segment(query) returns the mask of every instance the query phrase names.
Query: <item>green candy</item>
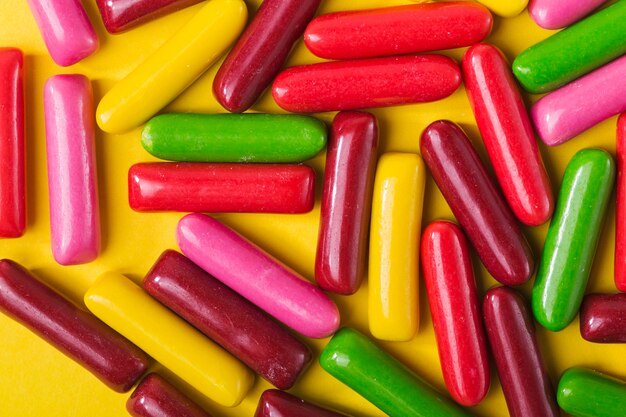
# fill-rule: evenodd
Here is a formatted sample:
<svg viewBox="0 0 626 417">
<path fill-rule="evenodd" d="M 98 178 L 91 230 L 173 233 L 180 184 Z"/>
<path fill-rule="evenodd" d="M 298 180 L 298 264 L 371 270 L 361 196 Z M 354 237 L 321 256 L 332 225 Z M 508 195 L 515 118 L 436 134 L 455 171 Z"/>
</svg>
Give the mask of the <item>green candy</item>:
<svg viewBox="0 0 626 417">
<path fill-rule="evenodd" d="M 575 154 L 566 168 L 555 210 L 546 238 L 541 260 L 532 292 L 532 307 L 535 317 L 540 324 L 552 331 L 559 331 L 565 328 L 575 317 L 578 312 L 587 284 L 591 267 L 602 227 L 604 216 L 612 190 L 615 177 L 615 164 L 610 154 L 600 149 L 583 149 Z"/>
<path fill-rule="evenodd" d="M 190 162 L 245 162 L 268 163 L 290 163 L 301 162 L 315 156 L 326 145 L 327 131 L 324 123 L 312 117 L 299 115 L 246 114 L 196 114 L 175 113 L 157 116 L 148 122 L 142 131 L 142 146 L 155 157 L 168 160 Z"/>
<path fill-rule="evenodd" d="M 336 333 L 321 354 L 320 363 L 323 369 L 367 399 L 391 417 L 467 417 L 472 416 L 460 407 L 436 391 L 416 376 L 403 365 L 387 353 L 378 347 L 362 334 L 350 328 L 343 328 Z"/>
<path fill-rule="evenodd" d="M 557 393 L 557 400 L 560 407 L 566 412 L 576 417 L 624 417 L 626 410 L 626 382 L 590 370 L 578 368 L 570 368 L 562 376 L 559 383 Z"/>
<path fill-rule="evenodd" d="M 543 93 L 551 91 L 601 66 L 626 53 L 626 1 L 622 0 L 606 8 L 530 47 L 517 56 L 513 64 L 513 72 L 524 88 L 531 93 Z"/>
</svg>

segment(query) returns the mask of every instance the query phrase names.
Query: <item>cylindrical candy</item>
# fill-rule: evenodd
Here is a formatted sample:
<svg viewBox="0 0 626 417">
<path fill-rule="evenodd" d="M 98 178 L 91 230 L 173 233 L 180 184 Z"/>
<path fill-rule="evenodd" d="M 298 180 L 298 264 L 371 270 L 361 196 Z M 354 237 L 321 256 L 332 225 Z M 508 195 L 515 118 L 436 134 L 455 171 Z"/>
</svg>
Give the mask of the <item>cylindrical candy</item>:
<svg viewBox="0 0 626 417">
<path fill-rule="evenodd" d="M 555 212 L 546 237 L 542 255 L 532 292 L 532 306 L 535 318 L 543 326 L 553 331 L 559 331 L 565 328 L 577 315 L 589 277 L 591 267 L 602 228 L 604 215 L 612 192 L 615 174 L 615 164 L 610 154 L 600 149 L 583 149 L 575 154 L 569 163 L 564 174 Z"/>
<path fill-rule="evenodd" d="M 260 397 L 258 406 L 254 417 L 343 417 L 347 417 L 345 414 L 325 409 L 310 403 L 283 391 L 275 390 L 266 390 Z"/>
<path fill-rule="evenodd" d="M 320 362 L 323 369 L 354 390 L 391 417 L 470 417 L 469 413 L 436 391 L 389 354 L 381 349 L 359 332 L 350 328 L 343 328 L 336 333 L 322 352 Z"/>
<path fill-rule="evenodd" d="M 227 212 L 305 213 L 313 209 L 315 197 L 315 172 L 307 165 L 265 165 L 231 164 L 177 163 L 157 163 L 137 163 L 129 169 L 128 179 L 129 204 L 132 209 L 138 211 Z"/>
<path fill-rule="evenodd" d="M 541 158 L 532 127 L 525 105 L 512 74 L 508 63 L 502 54 L 496 47 L 486 44 L 480 44 L 472 47 L 465 53 L 462 64 L 463 76 L 467 92 L 478 126 L 503 193 L 513 212 L 522 223 L 532 226 L 544 224 L 551 216 L 554 208 L 554 199 L 550 182 Z"/>
<path fill-rule="evenodd" d="M 489 290 L 483 299 L 483 314 L 487 334 L 496 365 L 509 412 L 511 417 L 528 417 L 532 416 L 553 417 L 559 417 L 560 413 L 556 401 L 555 394 L 548 375 L 537 343 L 533 321 L 526 307 L 524 299 L 513 289 L 506 287 L 497 287 Z"/>
<path fill-rule="evenodd" d="M 164 252 L 143 280 L 143 286 L 148 293 L 178 314 L 274 385 L 281 389 L 290 389 L 311 360 L 312 353 L 308 347 L 283 329 L 260 310 L 242 297 L 208 274 L 180 253 L 170 250 Z"/>
<path fill-rule="evenodd" d="M 517 78 L 525 89 L 532 93 L 545 93 L 553 90 L 597 68 L 626 53 L 626 27 L 623 23 L 626 19 L 626 2 L 620 1 L 559 32 L 522 52 L 513 63 L 513 70 Z"/>
<path fill-rule="evenodd" d="M 321 0 L 264 0 L 254 17 L 229 54 L 220 68 L 214 80 L 213 87 L 214 94 L 220 104 L 231 112 L 242 112 L 251 107 L 269 85 L 280 70 L 295 43 L 304 31 L 306 25 L 316 12 Z"/>
<path fill-rule="evenodd" d="M 529 13 L 533 20 L 540 26 L 546 29 L 559 29 L 570 25 L 576 22 L 607 1 L 608 0 L 530 0 Z"/>
<path fill-rule="evenodd" d="M 317 56 L 328 59 L 343 59 L 366 58 L 408 54 L 469 46 L 483 40 L 490 34 L 493 21 L 491 14 L 486 8 L 478 4 L 463 2 L 446 2 L 396 6 L 376 9 L 343 11 L 318 16 L 307 26 L 304 37 L 306 47 Z"/>
<path fill-rule="evenodd" d="M 473 406 L 479 403 L 487 394 L 490 384 L 490 373 L 485 336 L 469 250 L 463 233 L 455 224 L 445 221 L 437 221 L 430 224 L 424 231 L 421 242 L 421 255 L 425 281 L 444 379 L 449 392 L 455 401 L 466 406 Z"/>
<path fill-rule="evenodd" d="M 486 6 L 496 14 L 503 17 L 513 17 L 519 15 L 526 7 L 528 3 L 528 0 L 477 0 Z"/>
<path fill-rule="evenodd" d="M 150 153 L 158 158 L 177 161 L 198 162 L 235 162 L 278 163 L 301 162 L 313 157 L 326 145 L 327 133 L 325 124 L 315 118 L 299 115 L 258 114 L 251 113 L 241 114 L 194 114 L 180 113 L 159 115 L 149 121 L 142 131 L 142 146 Z"/>
<path fill-rule="evenodd" d="M 406 341 L 413 337 L 418 327 L 419 319 L 419 283 L 419 246 L 426 173 L 422 159 L 417 154 L 405 153 L 386 153 L 381 156 L 377 164 L 373 195 L 371 219 L 368 280 L 369 290 L 368 310 L 369 327 L 374 337 L 385 340 Z"/>
<path fill-rule="evenodd" d="M 624 404 L 626 404 L 626 382 L 591 370 L 580 368 L 569 368 L 560 378 L 557 396 L 559 406 L 566 412 L 575 417 L 624 417 Z"/>
<path fill-rule="evenodd" d="M 338 309 L 332 300 L 318 288 L 298 275 L 242 236 L 218 221 L 206 215 L 200 214 L 189 214 L 179 221 L 177 232 L 177 241 L 182 252 L 199 266 L 238 293 L 280 321 L 303 335 L 314 338 L 322 338 L 334 333 L 338 328 L 340 319 Z"/>
<path fill-rule="evenodd" d="M 351 294 L 357 291 L 366 272 L 368 232 L 373 178 L 377 159 L 378 129 L 377 120 L 373 115 L 363 112 L 341 112 L 334 118 L 327 152 L 321 208 L 319 232 L 315 265 L 315 278 L 319 286 L 323 289 L 341 294 Z"/>
<path fill-rule="evenodd" d="M 465 134 L 460 127 L 449 121 L 437 121 L 426 128 L 422 135 L 420 147 L 422 155 L 438 186 L 460 224 L 464 229 L 482 262 L 495 279 L 506 285 L 518 285 L 527 281 L 533 272 L 534 262 L 530 247 L 512 213 L 489 176 L 478 155 Z"/>
<path fill-rule="evenodd" d="M 626 343 L 626 294 L 622 293 L 618 294 L 590 294 L 585 296 L 582 303 L 580 313 L 580 333 L 585 340 L 598 343 Z"/>
<path fill-rule="evenodd" d="M 280 73 L 274 81 L 272 93 L 277 104 L 285 110 L 292 112 L 318 112 L 392 106 L 413 103 L 434 101 L 447 97 L 457 90 L 461 82 L 461 75 L 458 65 L 450 58 L 440 55 L 421 55 L 329 62 L 291 67 Z"/>
<path fill-rule="evenodd" d="M 100 252 L 101 238 L 95 150 L 95 124 L 93 118 L 93 95 L 90 81 L 83 75 L 56 75 L 47 80 L 44 90 L 44 101 L 48 174 L 52 252 L 56 261 L 63 265 L 81 264 L 94 260 Z"/>
<path fill-rule="evenodd" d="M 106 133 L 123 133 L 139 126 L 168 104 L 201 75 L 220 57 L 237 37 L 246 23 L 247 11 L 245 3 L 241 0 L 211 0 L 202 7 L 193 18 L 151 56 L 116 85 L 103 97 L 98 106 L 96 116 L 98 124 Z"/>
<path fill-rule="evenodd" d="M 113 390 L 120 392 L 128 391 L 149 367 L 149 358 L 139 349 L 92 315 L 77 307 L 36 279 L 26 270 L 15 262 L 6 259 L 0 261 L 0 310 L 23 325 L 89 371 Z"/>
<path fill-rule="evenodd" d="M 160 363 L 207 397 L 224 406 L 231 407 L 240 403 L 255 380 L 252 372 L 241 363 L 189 324 L 147 294 L 139 287 L 121 275 L 111 272 L 98 278 L 85 295 L 84 301 L 88 309 L 107 324 L 133 342 Z"/>
<path fill-rule="evenodd" d="M 617 155 L 617 181 L 616 204 L 616 220 L 615 243 L 614 272 L 614 277 L 616 286 L 619 291 L 626 292 L 626 171 L 626 113 L 618 117 L 617 130 L 616 149 Z"/>
</svg>

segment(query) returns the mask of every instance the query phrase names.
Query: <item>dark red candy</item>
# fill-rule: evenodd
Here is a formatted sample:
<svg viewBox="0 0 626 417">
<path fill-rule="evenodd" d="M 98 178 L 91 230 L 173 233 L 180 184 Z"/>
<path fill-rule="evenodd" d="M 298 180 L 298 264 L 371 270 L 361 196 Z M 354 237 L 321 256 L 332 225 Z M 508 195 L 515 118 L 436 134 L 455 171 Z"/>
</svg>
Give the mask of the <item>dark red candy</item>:
<svg viewBox="0 0 626 417">
<path fill-rule="evenodd" d="M 580 331 L 583 338 L 591 342 L 602 343 L 626 343 L 626 293 L 621 293 L 617 294 L 589 294 L 584 297 L 580 312 Z"/>
<path fill-rule="evenodd" d="M 336 412 L 314 405 L 303 400 L 288 393 L 276 390 L 267 390 L 262 394 L 254 417 L 348 417 L 344 414 Z"/>
</svg>

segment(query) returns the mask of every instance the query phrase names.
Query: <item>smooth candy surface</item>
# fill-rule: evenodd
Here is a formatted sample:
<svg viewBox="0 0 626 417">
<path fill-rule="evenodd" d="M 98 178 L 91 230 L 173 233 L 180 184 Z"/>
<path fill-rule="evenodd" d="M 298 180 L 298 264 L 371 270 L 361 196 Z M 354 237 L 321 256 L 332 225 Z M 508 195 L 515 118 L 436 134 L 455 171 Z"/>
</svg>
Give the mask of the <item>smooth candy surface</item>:
<svg viewBox="0 0 626 417">
<path fill-rule="evenodd" d="M 414 336 L 419 324 L 419 249 L 421 222 L 426 176 L 425 168 L 422 160 L 417 154 L 403 153 L 385 153 L 380 157 L 376 170 L 372 206 L 370 238 L 368 282 L 369 295 L 368 306 L 369 329 L 374 337 L 385 340 L 408 341 Z"/>
<path fill-rule="evenodd" d="M 151 297 L 135 284 L 120 274 L 111 272 L 100 276 L 87 292 L 84 299 L 87 308 L 108 325 L 129 339 L 160 363 L 200 392 L 220 405 L 231 407 L 240 403 L 253 383 L 254 377 L 250 370 L 224 350 L 167 308 Z"/>
<path fill-rule="evenodd" d="M 140 163 L 132 166 L 128 172 L 129 204 L 132 209 L 138 211 L 222 212 L 306 213 L 312 210 L 315 197 L 314 189 L 315 173 L 311 168 L 305 165 L 256 165 L 234 164 L 172 163 Z"/>
<path fill-rule="evenodd" d="M 422 102 L 434 101 L 447 97 L 457 90 L 461 82 L 461 75 L 457 64 L 450 58 L 440 55 L 420 55 L 370 59 L 329 62 L 292 67 L 285 70 L 278 75 L 273 83 L 272 92 L 275 102 L 283 109 L 292 112 L 318 112 L 383 107 Z"/>
<path fill-rule="evenodd" d="M 180 253 L 170 250 L 163 253 L 145 277 L 142 285 L 147 292 L 179 315 L 281 390 L 291 388 L 311 360 L 312 354 L 309 348 L 275 323 L 261 310 L 208 274 Z"/>
<path fill-rule="evenodd" d="M 506 287 L 496 287 L 489 290 L 483 298 L 483 313 L 485 326 L 491 349 L 494 358 L 509 412 L 511 417 L 527 417 L 532 416 L 559 417 L 560 415 L 555 396 L 535 335 L 534 323 L 522 296 L 513 289 Z"/>
<path fill-rule="evenodd" d="M 326 337 L 336 331 L 340 322 L 339 311 L 333 301 L 318 288 L 285 266 L 248 240 L 215 219 L 202 214 L 189 214 L 179 221 L 177 232 L 177 241 L 182 252 L 199 266 L 238 293 L 280 321 L 303 335 L 314 338 Z"/>
<path fill-rule="evenodd" d="M 626 85 L 623 81 L 626 70 L 626 55 L 602 67 L 543 97 L 531 107 L 531 113 L 535 128 L 540 138 L 548 145 L 554 146 L 566 142 L 584 131 L 609 118 L 626 110 Z"/>
<path fill-rule="evenodd" d="M 319 153 L 327 142 L 327 130 L 324 123 L 314 118 L 300 115 L 254 114 L 199 114 L 175 113 L 156 116 L 147 123 L 142 132 L 142 146 L 150 153 L 158 158 L 175 161 L 196 162 L 244 162 L 267 163 L 292 163 L 305 161 Z"/>
<path fill-rule="evenodd" d="M 626 401 L 626 382 L 603 374 L 599 372 L 581 368 L 569 368 L 561 377 L 558 388 L 558 404 L 566 412 L 575 417 L 622 417 L 624 413 L 624 405 Z"/>
<path fill-rule="evenodd" d="M 481 5 L 463 2 L 448 2 L 446 3 L 432 3 L 330 13 L 316 17 L 307 27 L 304 36 L 305 45 L 314 54 L 325 59 L 344 59 L 367 58 L 417 53 L 468 46 L 482 41 L 490 34 L 493 22 L 490 12 Z"/>
<path fill-rule="evenodd" d="M 552 331 L 559 331 L 565 328 L 577 315 L 586 288 L 609 199 L 612 193 L 615 175 L 615 164 L 610 154 L 600 149 L 583 149 L 575 154 L 568 165 L 563 178 L 555 212 L 547 234 L 532 293 L 532 306 L 535 318 L 542 325 Z"/>
<path fill-rule="evenodd" d="M 534 261 L 530 247 L 512 213 L 487 172 L 474 148 L 461 128 L 449 121 L 437 121 L 428 126 L 422 135 L 420 146 L 422 156 L 432 174 L 435 181 L 488 271 L 498 281 L 506 285 L 519 285 L 527 281 L 533 273 Z"/>
<path fill-rule="evenodd" d="M 478 0 L 478 2 L 483 4 L 486 6 L 496 14 L 503 17 L 513 17 L 519 15 L 526 7 L 528 3 L 528 0 Z"/>
<path fill-rule="evenodd" d="M 343 417 L 347 417 L 345 414 L 336 412 L 317 406 L 285 392 L 276 390 L 266 390 L 260 397 L 258 406 L 254 417 Z"/>
<path fill-rule="evenodd" d="M 617 154 L 617 181 L 616 204 L 616 220 L 615 243 L 614 272 L 614 278 L 616 286 L 619 291 L 626 292 L 626 171 L 626 114 L 622 114 L 618 119 L 616 144 Z"/>
<path fill-rule="evenodd" d="M 462 62 L 463 76 L 467 94 L 497 178 L 507 202 L 518 219 L 526 225 L 535 226 L 543 224 L 551 217 L 554 207 L 554 198 L 549 178 L 544 166 L 525 105 L 506 59 L 496 47 L 486 44 L 480 44 L 471 47 L 465 54 Z"/>
<path fill-rule="evenodd" d="M 110 388 L 118 392 L 127 392 L 147 370 L 150 360 L 141 350 L 92 315 L 79 308 L 33 277 L 26 269 L 14 262 L 6 259 L 0 261 L 0 310 L 23 325 L 89 371 Z"/>
<path fill-rule="evenodd" d="M 588 341 L 599 343 L 626 343 L 626 294 L 590 294 L 585 296 L 581 305 L 580 318 L 580 331 L 583 338 Z"/>
<path fill-rule="evenodd" d="M 321 0 L 264 0 L 254 17 L 229 54 L 220 68 L 214 80 L 213 87 L 214 94 L 220 104 L 229 111 L 240 113 L 251 107 L 269 85 L 280 70 L 296 41 L 301 37 L 306 25 L 316 12 Z"/>
<path fill-rule="evenodd" d="M 517 56 L 513 64 L 513 72 L 524 88 L 530 93 L 545 93 L 556 89 L 626 53 L 626 27 L 623 23 L 626 18 L 626 2 L 619 1 L 614 4 L 530 47 Z"/>
<path fill-rule="evenodd" d="M 99 255 L 101 247 L 101 236 L 95 148 L 95 124 L 93 118 L 93 94 L 90 81 L 83 75 L 57 75 L 48 79 L 44 88 L 44 104 L 46 131 L 46 140 L 52 252 L 56 261 L 62 265 L 70 265 L 86 263 L 93 260 Z"/>
<path fill-rule="evenodd" d="M 341 294 L 351 294 L 357 291 L 366 272 L 368 233 L 372 191 L 376 166 L 378 139 L 378 126 L 376 118 L 371 114 L 363 112 L 341 112 L 334 118 L 326 158 L 326 166 L 324 174 L 324 186 L 322 195 L 319 232 L 315 264 L 315 279 L 319 286 L 324 290 Z"/>
<path fill-rule="evenodd" d="M 465 406 L 474 406 L 481 402 L 487 394 L 490 384 L 490 373 L 485 336 L 468 245 L 462 231 L 453 223 L 446 221 L 437 221 L 430 224 L 424 231 L 421 241 L 421 255 L 425 281 L 444 379 L 449 392 L 455 401 Z"/>
<path fill-rule="evenodd" d="M 546 29 L 559 29 L 568 26 L 584 17 L 602 4 L 607 2 L 607 0 L 530 0 L 529 13 L 532 19 L 540 26 Z"/>
<path fill-rule="evenodd" d="M 167 41 L 152 55 L 106 93 L 98 105 L 96 116 L 97 122 L 101 129 L 109 133 L 124 133 L 144 123 L 174 99 L 217 61 L 238 36 L 246 23 L 247 11 L 245 3 L 241 0 L 210 0 L 180 30 Z"/>
</svg>

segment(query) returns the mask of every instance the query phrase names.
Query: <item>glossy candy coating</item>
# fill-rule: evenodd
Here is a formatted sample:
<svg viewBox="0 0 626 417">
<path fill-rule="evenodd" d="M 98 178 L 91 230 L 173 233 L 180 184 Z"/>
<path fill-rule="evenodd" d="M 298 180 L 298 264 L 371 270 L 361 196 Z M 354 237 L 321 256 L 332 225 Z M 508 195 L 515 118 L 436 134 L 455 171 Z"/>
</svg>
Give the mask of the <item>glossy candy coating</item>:
<svg viewBox="0 0 626 417">
<path fill-rule="evenodd" d="M 385 153 L 380 158 L 376 169 L 371 216 L 368 282 L 369 287 L 368 314 L 370 331 L 374 337 L 385 340 L 408 341 L 414 336 L 419 324 L 419 246 L 426 173 L 422 159 L 417 154 L 405 153 Z"/>
<path fill-rule="evenodd" d="M 465 406 L 474 406 L 481 402 L 488 392 L 490 384 L 490 373 L 485 336 L 468 245 L 462 231 L 453 223 L 446 221 L 435 221 L 425 229 L 421 241 L 421 258 L 428 297 L 444 379 L 449 392 L 454 400 Z"/>
<path fill-rule="evenodd" d="M 569 368 L 560 378 L 557 396 L 559 406 L 566 412 L 575 417 L 623 417 L 626 400 L 626 382 L 591 370 L 580 368 Z"/>
<path fill-rule="evenodd" d="M 590 294 L 585 296 L 582 303 L 580 313 L 580 331 L 583 338 L 588 341 L 599 343 L 626 343 L 626 294 L 620 293 L 618 294 Z"/>
<path fill-rule="evenodd" d="M 490 12 L 484 7 L 478 4 L 462 2 L 451 2 L 447 3 L 429 3 L 414 5 L 406 5 L 374 9 L 343 11 L 317 16 L 307 27 L 304 36 L 305 45 L 314 54 L 325 59 L 344 59 L 367 58 L 417 53 L 468 46 L 482 41 L 490 34 L 493 22 Z"/>
<path fill-rule="evenodd" d="M 120 274 L 111 272 L 100 276 L 87 292 L 84 299 L 87 308 L 108 325 L 129 339 L 160 363 L 200 392 L 220 405 L 231 407 L 240 403 L 253 383 L 254 377 L 250 370 L 224 350 L 167 308 L 151 297 L 135 284 Z"/>
<path fill-rule="evenodd" d="M 309 348 L 275 323 L 263 312 L 242 297 L 208 274 L 180 253 L 168 249 L 162 254 L 143 280 L 143 287 L 151 295 L 179 315 L 281 390 L 291 388 L 311 360 L 312 354 Z"/>
<path fill-rule="evenodd" d="M 6 259 L 0 261 L 0 310 L 23 325 L 89 371 L 110 388 L 118 392 L 126 392 L 135 384 L 148 368 L 150 359 L 138 348 L 92 315 L 79 308 L 33 277 L 26 269 L 14 262 Z"/>
<path fill-rule="evenodd" d="M 341 112 L 334 118 L 326 158 L 318 240 L 315 264 L 315 278 L 319 286 L 324 290 L 341 294 L 351 294 L 357 291 L 366 272 L 368 233 L 373 180 L 376 166 L 378 139 L 378 126 L 376 118 L 371 114 L 363 112 Z"/>
<path fill-rule="evenodd" d="M 607 2 L 607 0 L 530 0 L 529 13 L 532 19 L 541 27 L 547 29 L 559 29 L 571 25 L 587 15 L 602 4 Z"/>
<path fill-rule="evenodd" d="M 260 397 L 258 406 L 254 417 L 343 417 L 347 417 L 345 414 L 336 412 L 314 405 L 283 391 L 275 390 L 266 390 Z"/>
<path fill-rule="evenodd" d="M 62 265 L 82 264 L 92 261 L 99 255 L 101 247 L 101 237 L 98 190 L 96 166 L 95 125 L 93 117 L 93 94 L 90 81 L 84 75 L 57 75 L 48 79 L 44 88 L 44 104 L 46 131 L 46 140 L 52 252 L 56 261 Z"/>
<path fill-rule="evenodd" d="M 142 146 L 155 157 L 168 160 L 194 162 L 244 162 L 267 163 L 288 163 L 301 162 L 313 157 L 326 145 L 327 133 L 325 124 L 315 118 L 299 115 L 258 114 L 251 113 L 241 114 L 199 114 L 175 113 L 156 116 L 147 123 L 142 132 Z"/>
<path fill-rule="evenodd" d="M 496 14 L 503 17 L 513 17 L 519 15 L 526 7 L 528 3 L 528 0 L 478 0 L 478 2 L 483 4 L 486 6 Z"/>
<path fill-rule="evenodd" d="M 626 292 L 626 114 L 622 114 L 618 119 L 617 128 L 616 148 L 617 158 L 617 181 L 616 204 L 616 226 L 615 237 L 614 278 L 616 286 L 619 291 Z"/>
<path fill-rule="evenodd" d="M 626 19 L 626 2 L 619 1 L 614 4 L 530 47 L 517 56 L 513 64 L 513 72 L 524 88 L 530 93 L 545 93 L 556 89 L 626 53 L 626 27 L 623 23 Z"/>
<path fill-rule="evenodd" d="M 105 28 L 109 33 L 114 34 L 122 32 L 144 23 L 162 16 L 182 9 L 197 3 L 202 0 L 96 0 Z"/>
<path fill-rule="evenodd" d="M 461 77 L 458 65 L 450 58 L 440 55 L 419 55 L 319 63 L 288 68 L 279 74 L 273 83 L 272 92 L 275 101 L 283 109 L 292 112 L 318 112 L 383 107 L 422 102 L 435 101 L 451 95 L 460 85 Z"/>
<path fill-rule="evenodd" d="M 512 213 L 487 172 L 474 148 L 461 128 L 449 121 L 437 121 L 428 126 L 422 135 L 420 147 L 422 155 L 434 179 L 457 219 L 464 230 L 486 268 L 495 279 L 506 285 L 519 285 L 529 280 L 534 268 L 534 261 L 531 250 Z"/>
<path fill-rule="evenodd" d="M 577 315 L 589 277 L 594 256 L 602 228 L 604 215 L 613 189 L 615 174 L 615 164 L 610 154 L 600 149 L 583 149 L 575 154 L 565 170 L 554 216 L 547 234 L 532 293 L 532 306 L 535 318 L 542 325 L 552 331 L 559 331 L 565 328 Z"/>
<path fill-rule="evenodd" d="M 251 107 L 269 85 L 280 70 L 295 43 L 304 31 L 306 25 L 316 12 L 321 0 L 264 0 L 254 17 L 229 54 L 220 68 L 214 80 L 213 87 L 214 94 L 220 104 L 229 111 L 240 113 Z"/>
<path fill-rule="evenodd" d="M 307 165 L 268 165 L 184 163 L 140 163 L 132 166 L 128 172 L 129 204 L 132 209 L 138 211 L 229 212 L 304 213 L 312 210 L 315 196 L 314 192 L 315 172 Z"/>
<path fill-rule="evenodd" d="M 554 208 L 554 199 L 549 179 L 544 166 L 525 105 L 506 59 L 496 47 L 486 44 L 479 44 L 471 47 L 465 54 L 462 62 L 463 76 L 466 89 L 478 126 L 503 193 L 514 214 L 522 223 L 532 226 L 544 224 L 551 216 Z"/>
<path fill-rule="evenodd" d="M 553 389 L 542 358 L 535 335 L 534 324 L 522 296 L 512 289 L 507 287 L 496 287 L 488 290 L 483 300 L 483 313 L 485 326 L 491 349 L 494 358 L 509 412 L 511 417 L 527 417 L 532 416 L 555 417 L 560 416 Z"/>
<path fill-rule="evenodd" d="M 285 266 L 248 240 L 215 219 L 203 214 L 189 214 L 178 222 L 177 239 L 179 246 L 183 253 L 199 266 L 238 293 L 280 321 L 303 335 L 314 338 L 322 338 L 334 333 L 339 326 L 340 317 L 337 307 L 331 299 L 318 288 Z"/>
<path fill-rule="evenodd" d="M 245 3 L 241 0 L 211 0 L 204 5 L 187 23 L 152 55 L 106 93 L 98 105 L 96 119 L 101 129 L 109 133 L 124 133 L 144 123 L 174 99 L 210 67 L 227 49 L 235 40 L 246 23 L 247 11 Z"/>
</svg>

